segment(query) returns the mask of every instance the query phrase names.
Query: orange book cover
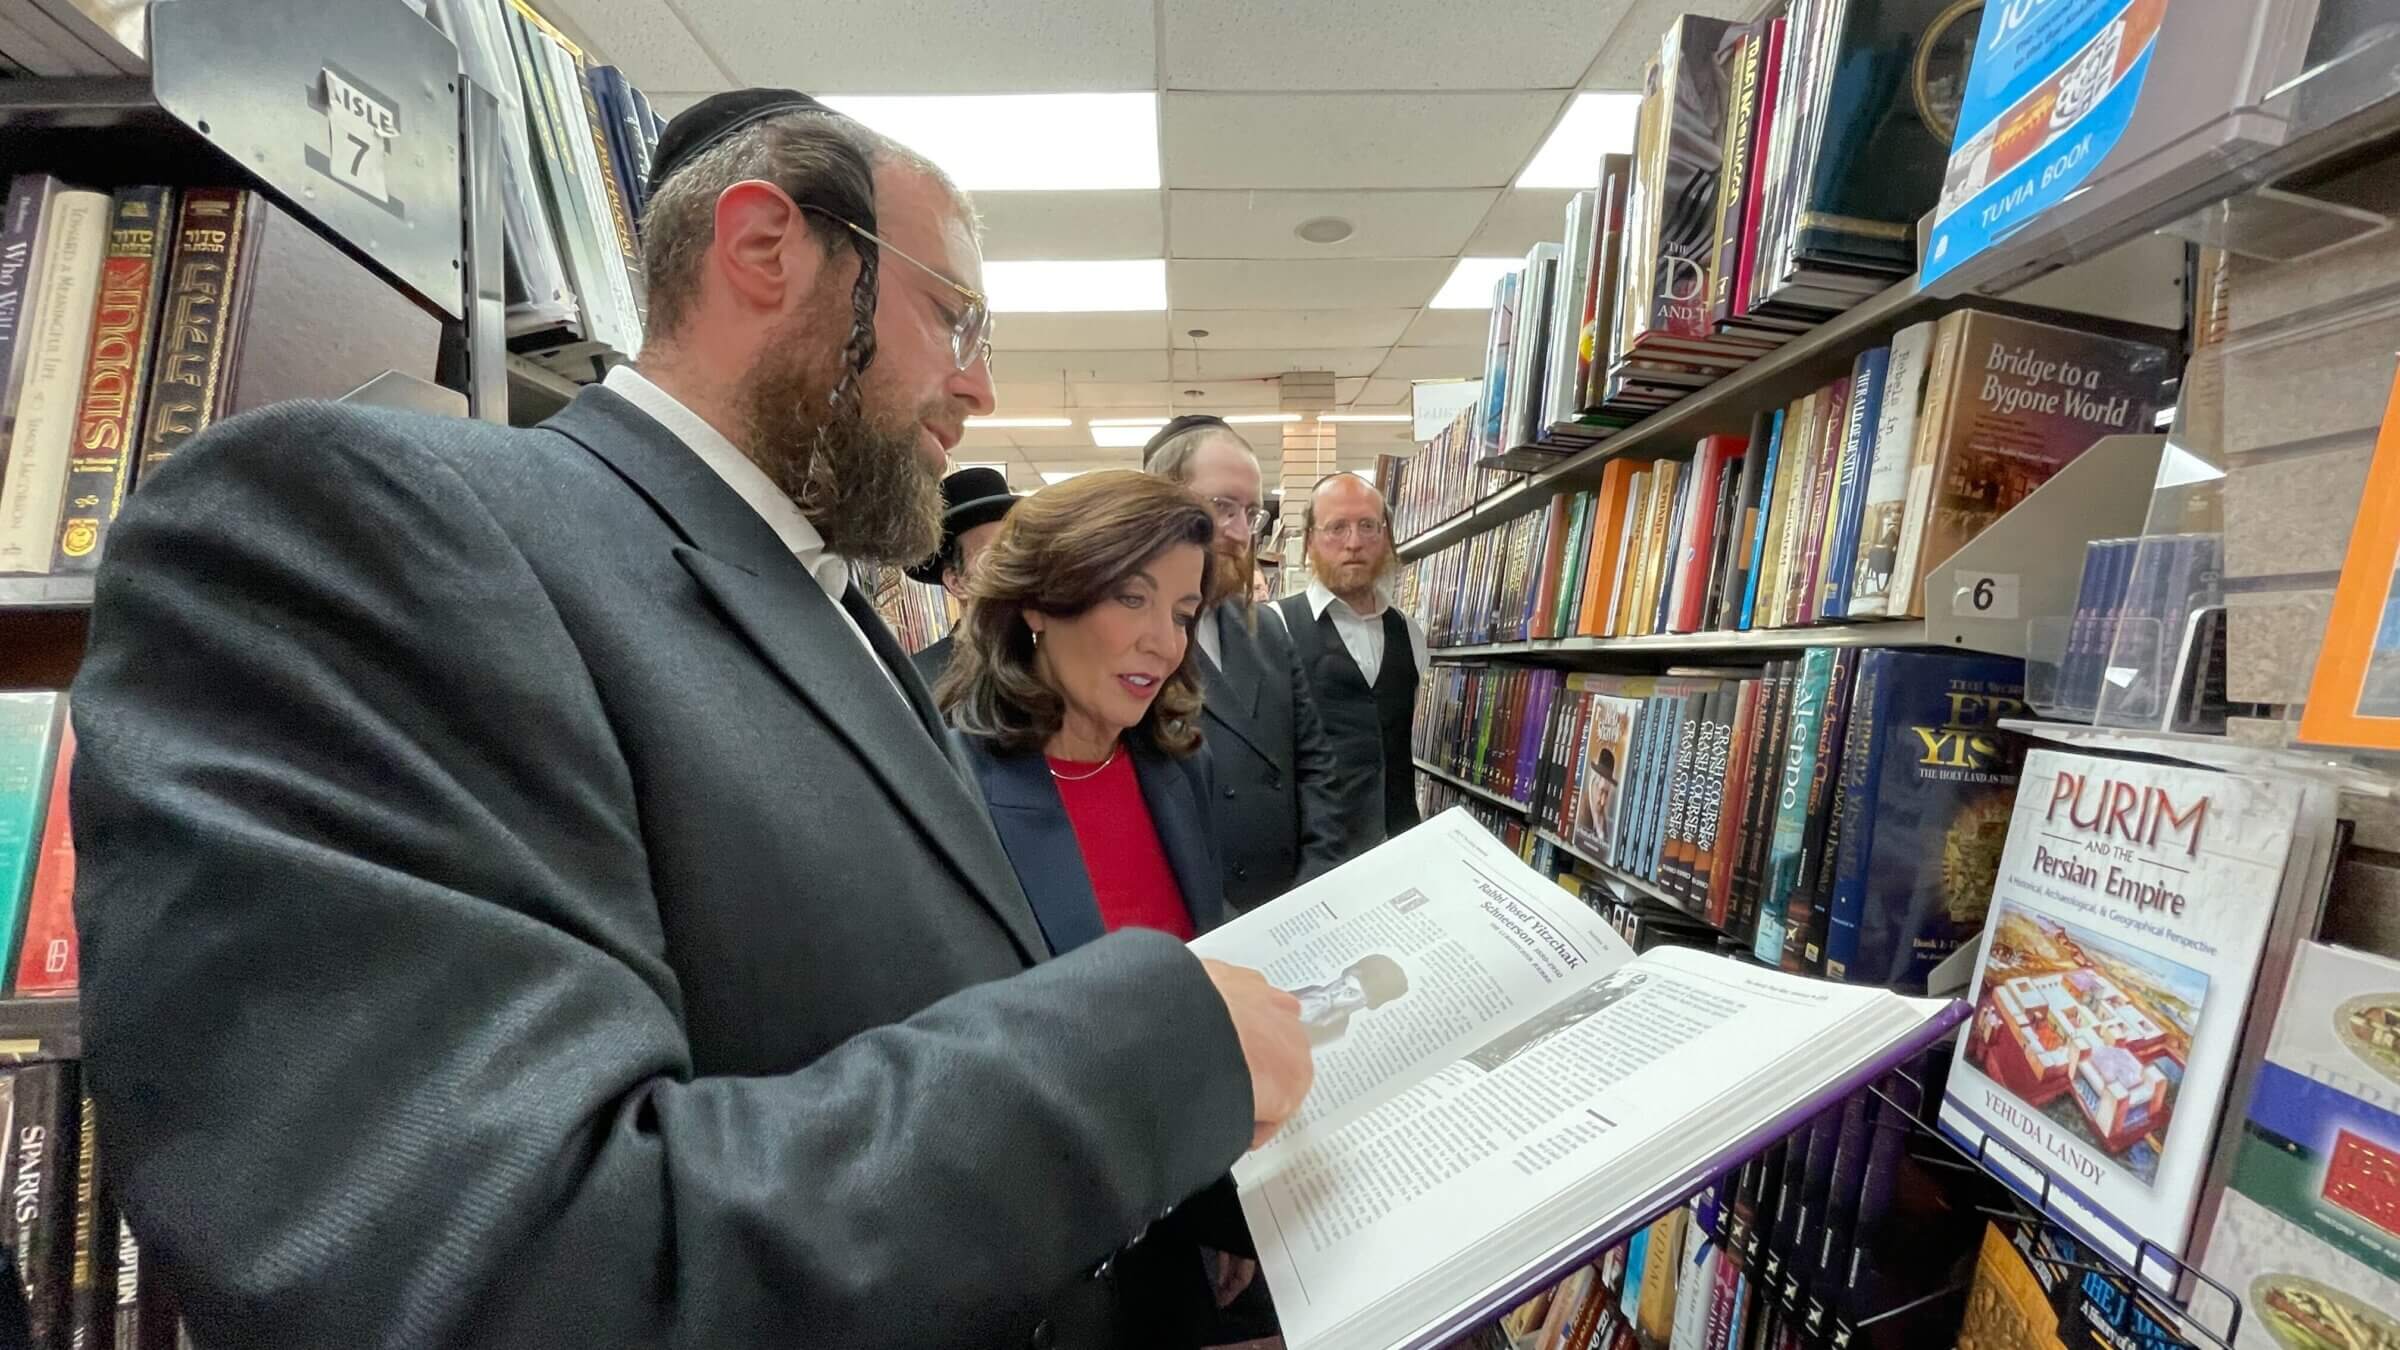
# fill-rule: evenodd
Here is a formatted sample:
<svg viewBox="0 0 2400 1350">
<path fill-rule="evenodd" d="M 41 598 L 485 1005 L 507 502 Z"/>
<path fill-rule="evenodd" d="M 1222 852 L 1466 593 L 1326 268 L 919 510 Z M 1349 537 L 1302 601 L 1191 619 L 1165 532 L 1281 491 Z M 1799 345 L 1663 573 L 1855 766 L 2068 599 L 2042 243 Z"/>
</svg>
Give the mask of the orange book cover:
<svg viewBox="0 0 2400 1350">
<path fill-rule="evenodd" d="M 36 859 L 23 936 L 9 991 L 14 996 L 68 995 L 77 991 L 79 961 L 73 910 L 74 854 L 69 823 L 68 788 L 74 745 L 72 724 L 62 728 Z"/>
<path fill-rule="evenodd" d="M 1525 636 L 1529 638 L 1547 636 L 1558 597 L 1563 571 L 1564 551 L 1569 532 L 1567 511 L 1571 494 L 1560 493 L 1552 497 L 1547 508 L 1541 558 L 1533 605 Z"/>
<path fill-rule="evenodd" d="M 2400 380 L 2396 380 L 2383 418 L 2297 736 L 2304 742 L 2391 750 L 2400 748 L 2400 433 Z"/>
<path fill-rule="evenodd" d="M 1620 458 L 1609 461 L 1604 467 L 1601 483 L 1596 491 L 1597 513 L 1590 535 L 1584 603 L 1574 631 L 1580 635 L 1601 636 L 1608 603 L 1614 593 L 1618 560 L 1622 554 L 1621 533 L 1626 526 L 1626 515 L 1632 479 L 1639 465 L 1635 461 Z"/>
</svg>

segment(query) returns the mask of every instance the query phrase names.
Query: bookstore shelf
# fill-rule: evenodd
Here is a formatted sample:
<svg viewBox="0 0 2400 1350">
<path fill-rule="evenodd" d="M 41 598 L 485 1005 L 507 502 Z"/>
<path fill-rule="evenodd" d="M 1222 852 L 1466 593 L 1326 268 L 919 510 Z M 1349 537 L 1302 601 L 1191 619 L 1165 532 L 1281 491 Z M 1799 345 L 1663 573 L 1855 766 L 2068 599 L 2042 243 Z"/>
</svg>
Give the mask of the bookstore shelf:
<svg viewBox="0 0 2400 1350">
<path fill-rule="evenodd" d="M 88 608 L 94 599 L 94 578 L 88 575 L 17 575 L 0 577 L 0 611 Z"/>
<path fill-rule="evenodd" d="M 1403 561 L 1419 558 L 1545 506 L 1554 495 L 1598 485 L 1604 464 L 1617 457 L 1667 458 L 1685 455 L 1703 435 L 1742 433 L 1758 410 L 1778 406 L 1848 372 L 1859 353 L 1889 340 L 1898 330 L 1958 307 L 1963 302 L 1923 294 L 1913 277 L 1895 285 L 1612 436 L 1583 448 L 1559 453 L 1549 466 L 1482 500 L 1471 509 L 1399 543 L 1396 550 Z M 2046 321 L 2063 321 L 2085 329 L 2179 345 L 2179 334 L 2100 315 L 2069 313 L 2047 306 L 1979 298 L 1977 308 Z"/>
<path fill-rule="evenodd" d="M 147 77 L 84 76 L 0 81 L 0 172 L 46 167 L 98 186 L 147 182 L 254 185 L 411 295 L 453 321 L 462 318 L 463 240 L 456 54 L 449 41 L 404 6 L 347 7 L 284 3 L 262 16 L 258 6 L 179 0 L 150 10 L 152 73 Z M 372 178 L 355 188 L 335 177 L 326 149 L 331 125 L 324 72 L 338 65 L 351 85 L 388 102 L 393 129 Z M 258 42 L 260 24 L 273 25 L 278 42 Z M 287 90 L 285 97 L 260 97 L 260 90 Z"/>
<path fill-rule="evenodd" d="M 1484 800 L 1515 812 L 1522 813 L 1526 808 L 1526 804 L 1492 792 L 1446 771 L 1419 757 L 1414 762 L 1417 769 L 1434 778 Z"/>
</svg>

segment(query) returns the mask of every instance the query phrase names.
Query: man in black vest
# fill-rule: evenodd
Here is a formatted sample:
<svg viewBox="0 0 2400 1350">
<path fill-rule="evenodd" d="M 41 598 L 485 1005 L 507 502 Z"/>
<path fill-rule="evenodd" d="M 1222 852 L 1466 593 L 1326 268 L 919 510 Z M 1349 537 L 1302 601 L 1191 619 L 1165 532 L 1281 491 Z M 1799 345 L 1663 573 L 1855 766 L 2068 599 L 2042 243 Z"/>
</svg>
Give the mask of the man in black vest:
<svg viewBox="0 0 2400 1350">
<path fill-rule="evenodd" d="M 1385 587 L 1398 564 L 1391 541 L 1390 512 L 1381 493 L 1361 477 L 1345 472 L 1322 478 L 1312 492 L 1304 514 L 1311 585 L 1279 602 L 1295 647 L 1305 664 L 1337 759 L 1346 764 L 1375 764 L 1381 771 L 1381 825 L 1388 836 L 1418 824 L 1411 753 L 1411 732 L 1418 687 L 1430 664 L 1423 627 L 1387 601 Z"/>
</svg>

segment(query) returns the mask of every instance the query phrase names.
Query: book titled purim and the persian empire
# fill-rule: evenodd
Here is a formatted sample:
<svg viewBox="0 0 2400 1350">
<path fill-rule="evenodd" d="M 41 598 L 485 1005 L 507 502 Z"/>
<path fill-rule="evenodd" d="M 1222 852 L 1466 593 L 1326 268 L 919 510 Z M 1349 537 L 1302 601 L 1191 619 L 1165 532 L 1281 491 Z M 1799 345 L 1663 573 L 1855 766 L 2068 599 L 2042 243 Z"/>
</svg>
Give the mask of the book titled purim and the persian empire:
<svg viewBox="0 0 2400 1350">
<path fill-rule="evenodd" d="M 2144 1240 L 2177 1257 L 2189 1250 L 2204 1196 L 2222 1180 L 2225 1158 L 2217 1145 L 2253 995 L 2278 996 L 2280 977 L 2264 958 L 2279 923 L 2297 904 L 2295 840 L 2311 835 L 2303 819 L 2304 790 L 2293 781 L 2098 758 L 2042 748 L 2027 757 L 1971 988 L 1974 1011 L 1946 1088 L 1939 1125 L 2026 1195 L 2039 1198 L 2080 1237 L 2128 1264 L 2164 1265 L 2139 1253 Z"/>
</svg>

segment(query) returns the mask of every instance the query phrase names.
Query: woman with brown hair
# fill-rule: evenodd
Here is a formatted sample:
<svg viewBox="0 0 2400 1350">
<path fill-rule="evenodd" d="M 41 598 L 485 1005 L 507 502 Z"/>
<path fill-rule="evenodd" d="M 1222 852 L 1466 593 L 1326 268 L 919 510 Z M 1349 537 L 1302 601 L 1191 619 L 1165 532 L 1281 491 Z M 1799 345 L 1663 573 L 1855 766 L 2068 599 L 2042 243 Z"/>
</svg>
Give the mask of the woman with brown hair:
<svg viewBox="0 0 2400 1350">
<path fill-rule="evenodd" d="M 1018 503 L 978 562 L 952 660 L 936 697 L 964 738 L 1002 844 L 1055 954 L 1064 953 L 1121 927 L 1151 927 L 1189 939 L 1225 917 L 1221 866 L 1207 803 L 1215 781 L 1197 726 L 1202 696 L 1189 635 L 1212 581 L 1214 520 L 1196 495 L 1164 479 L 1128 471 L 1099 471 L 1049 486 Z M 1149 1309 L 1142 1342 L 1159 1346 L 1160 1327 L 1172 1328 L 1177 1347 L 1246 1339 L 1250 1329 L 1219 1312 L 1252 1278 L 1255 1254 L 1229 1184 L 1221 1183 L 1182 1205 L 1110 1265 L 1122 1305 Z"/>
<path fill-rule="evenodd" d="M 1128 470 L 1086 473 L 1038 492 L 1016 507 L 980 560 L 952 663 L 937 695 L 953 724 L 964 734 L 999 834 L 1054 951 L 1062 953 L 1120 927 L 1147 926 L 1190 939 L 1223 917 L 1222 879 L 1206 800 L 1214 782 L 1196 724 L 1202 697 L 1191 653 L 1190 629 L 1208 591 L 1213 522 L 1202 503 L 1176 484 Z"/>
</svg>

